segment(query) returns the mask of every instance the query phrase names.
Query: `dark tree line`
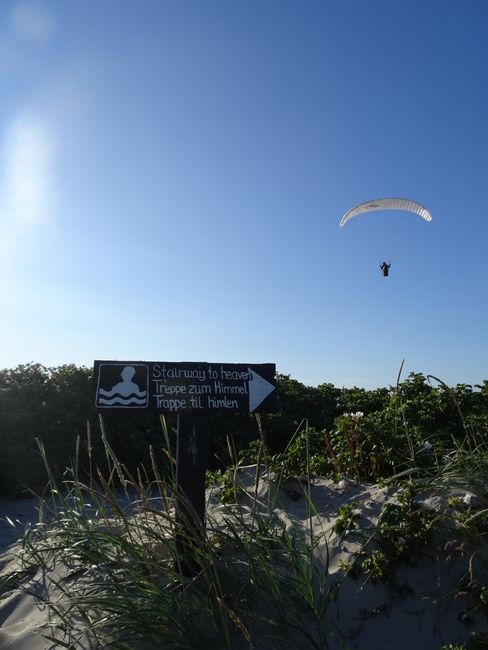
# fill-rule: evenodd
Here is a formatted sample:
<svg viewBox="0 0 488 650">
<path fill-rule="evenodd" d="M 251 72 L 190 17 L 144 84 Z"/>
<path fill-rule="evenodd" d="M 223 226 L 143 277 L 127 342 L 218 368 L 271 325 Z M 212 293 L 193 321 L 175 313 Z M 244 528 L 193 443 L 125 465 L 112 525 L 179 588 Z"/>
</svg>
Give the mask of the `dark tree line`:
<svg viewBox="0 0 488 650">
<path fill-rule="evenodd" d="M 474 428 L 482 436 L 488 439 L 488 380 L 477 386 L 461 384 L 451 388 L 430 380 L 419 373 L 413 373 L 396 387 L 367 390 L 360 388 L 340 389 L 328 383 L 313 387 L 306 386 L 286 375 L 277 375 L 278 411 L 261 417 L 269 455 L 282 452 L 303 420 L 317 432 L 332 432 L 344 423 L 344 413 L 364 413 L 363 436 L 373 441 L 382 436 L 386 438 L 406 426 L 412 437 L 425 439 L 432 435 L 460 439 L 466 434 L 466 427 Z M 88 433 L 92 451 L 92 465 L 106 470 L 106 457 L 101 438 L 100 422 L 93 405 L 92 369 L 71 364 L 50 368 L 33 363 L 0 371 L 0 496 L 22 496 L 28 488 L 41 493 L 46 483 L 46 474 L 35 439 L 42 440 L 51 468 L 60 475 L 72 464 L 78 437 L 80 441 L 80 471 L 88 471 L 87 439 Z M 161 471 L 167 469 L 166 443 L 159 417 L 155 415 L 133 415 L 112 413 L 104 416 L 104 427 L 108 441 L 118 458 L 134 474 L 142 464 L 149 468 L 149 446 L 153 447 Z M 242 451 L 260 436 L 255 416 L 212 414 L 207 421 L 209 442 L 208 467 L 214 469 L 224 466 L 230 461 L 230 450 Z M 166 420 L 172 455 L 175 450 L 175 418 L 170 417 Z"/>
</svg>

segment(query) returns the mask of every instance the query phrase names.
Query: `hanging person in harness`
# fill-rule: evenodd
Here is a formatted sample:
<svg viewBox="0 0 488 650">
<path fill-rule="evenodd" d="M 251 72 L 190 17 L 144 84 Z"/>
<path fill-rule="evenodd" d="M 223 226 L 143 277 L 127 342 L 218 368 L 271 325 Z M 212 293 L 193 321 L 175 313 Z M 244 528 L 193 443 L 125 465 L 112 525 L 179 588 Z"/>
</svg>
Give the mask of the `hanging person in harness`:
<svg viewBox="0 0 488 650">
<path fill-rule="evenodd" d="M 388 264 L 384 261 L 380 264 L 380 268 L 382 272 L 384 277 L 388 277 L 389 273 L 389 270 L 391 266 L 391 260 Z"/>
</svg>

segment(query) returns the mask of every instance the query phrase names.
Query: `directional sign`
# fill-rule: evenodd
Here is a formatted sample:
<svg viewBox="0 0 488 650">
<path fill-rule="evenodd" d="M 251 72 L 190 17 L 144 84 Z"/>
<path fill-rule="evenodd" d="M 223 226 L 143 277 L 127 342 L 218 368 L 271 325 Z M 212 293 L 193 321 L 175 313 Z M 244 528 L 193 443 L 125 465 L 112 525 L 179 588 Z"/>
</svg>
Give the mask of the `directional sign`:
<svg viewBox="0 0 488 650">
<path fill-rule="evenodd" d="M 94 361 L 95 406 L 99 411 L 122 410 L 184 414 L 193 414 L 213 412 L 241 413 L 246 412 L 271 411 L 275 409 L 275 375 L 276 369 L 274 364 L 242 364 L 171 362 L 115 361 Z"/>
</svg>

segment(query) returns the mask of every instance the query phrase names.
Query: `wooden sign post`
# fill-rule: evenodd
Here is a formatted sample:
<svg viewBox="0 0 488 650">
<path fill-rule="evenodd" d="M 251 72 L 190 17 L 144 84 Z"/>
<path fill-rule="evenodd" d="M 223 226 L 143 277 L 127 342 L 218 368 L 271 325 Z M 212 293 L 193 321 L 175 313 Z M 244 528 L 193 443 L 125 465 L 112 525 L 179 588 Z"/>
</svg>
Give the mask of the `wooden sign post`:
<svg viewBox="0 0 488 650">
<path fill-rule="evenodd" d="M 195 550 L 201 544 L 205 531 L 205 485 L 207 434 L 203 415 L 196 416 L 184 414 L 178 416 L 177 437 L 177 446 L 175 522 L 176 532 L 177 568 L 183 575 L 190 576 L 196 574 Z"/>
<path fill-rule="evenodd" d="M 205 484 L 207 436 L 205 425 L 205 415 L 212 412 L 233 413 L 249 413 L 274 411 L 276 402 L 275 364 L 241 364 L 173 362 L 114 361 L 94 361 L 95 406 L 99 412 L 124 411 L 147 413 L 153 412 L 178 415 L 175 519 L 178 532 L 177 545 L 180 555 L 180 568 L 185 575 L 192 575 L 192 549 L 205 534 Z"/>
</svg>

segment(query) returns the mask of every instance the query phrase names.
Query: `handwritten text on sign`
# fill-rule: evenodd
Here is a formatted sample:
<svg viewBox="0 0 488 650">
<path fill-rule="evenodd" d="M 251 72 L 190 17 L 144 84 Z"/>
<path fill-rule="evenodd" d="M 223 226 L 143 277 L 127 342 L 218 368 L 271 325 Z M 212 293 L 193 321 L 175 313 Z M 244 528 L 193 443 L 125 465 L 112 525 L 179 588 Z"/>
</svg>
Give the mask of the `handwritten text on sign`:
<svg viewBox="0 0 488 650">
<path fill-rule="evenodd" d="M 272 411 L 275 407 L 275 364 L 236 364 L 173 362 L 111 361 L 94 361 L 95 403 L 98 410 L 124 410 L 129 409 L 170 413 L 193 413 L 214 411 L 241 412 Z"/>
</svg>

